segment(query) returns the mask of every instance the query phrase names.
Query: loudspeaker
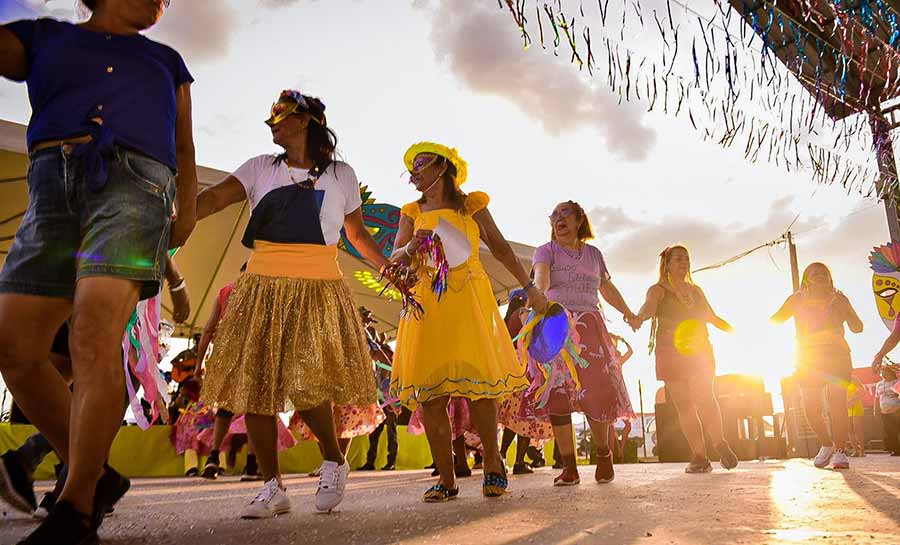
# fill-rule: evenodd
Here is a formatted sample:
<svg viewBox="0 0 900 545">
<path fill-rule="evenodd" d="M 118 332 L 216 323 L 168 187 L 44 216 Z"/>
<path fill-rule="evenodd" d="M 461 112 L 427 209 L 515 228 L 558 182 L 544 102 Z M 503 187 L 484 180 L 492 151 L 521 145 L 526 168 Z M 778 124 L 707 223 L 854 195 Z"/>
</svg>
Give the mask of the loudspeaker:
<svg viewBox="0 0 900 545">
<path fill-rule="evenodd" d="M 682 432 L 674 404 L 670 403 L 655 404 L 655 416 L 657 440 L 657 453 L 660 462 L 689 462 L 692 456 L 691 450 L 687 441 Z"/>
</svg>

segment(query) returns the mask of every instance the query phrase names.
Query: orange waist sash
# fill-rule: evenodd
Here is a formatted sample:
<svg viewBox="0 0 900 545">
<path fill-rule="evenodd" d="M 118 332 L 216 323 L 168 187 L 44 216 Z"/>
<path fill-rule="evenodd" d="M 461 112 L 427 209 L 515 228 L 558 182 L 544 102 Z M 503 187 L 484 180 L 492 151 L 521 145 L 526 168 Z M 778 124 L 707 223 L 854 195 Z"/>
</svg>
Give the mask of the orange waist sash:
<svg viewBox="0 0 900 545">
<path fill-rule="evenodd" d="M 306 244 L 293 244 L 275 243 L 257 240 L 254 244 L 254 249 L 247 265 L 247 273 L 273 277 L 297 278 L 327 280 L 338 280 L 344 278 L 337 261 L 337 246 Z"/>
</svg>

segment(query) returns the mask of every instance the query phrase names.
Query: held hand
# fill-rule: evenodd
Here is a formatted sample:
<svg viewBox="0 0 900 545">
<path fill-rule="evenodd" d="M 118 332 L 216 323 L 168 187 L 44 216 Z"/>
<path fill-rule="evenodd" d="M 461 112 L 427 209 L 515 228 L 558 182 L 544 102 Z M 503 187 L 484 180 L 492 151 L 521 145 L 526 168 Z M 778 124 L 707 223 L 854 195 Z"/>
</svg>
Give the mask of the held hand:
<svg viewBox="0 0 900 545">
<path fill-rule="evenodd" d="M 535 312 L 542 314 L 546 311 L 548 304 L 546 297 L 541 291 L 534 287 L 529 287 L 526 291 L 528 299 L 528 305 L 535 310 Z"/>
<path fill-rule="evenodd" d="M 632 330 L 636 332 L 642 327 L 643 321 L 638 315 L 634 315 L 624 317 L 625 322 L 630 326 Z"/>
<path fill-rule="evenodd" d="M 873 358 L 871 365 L 872 369 L 877 372 L 879 371 L 885 357 L 885 354 L 879 351 Z"/>
</svg>

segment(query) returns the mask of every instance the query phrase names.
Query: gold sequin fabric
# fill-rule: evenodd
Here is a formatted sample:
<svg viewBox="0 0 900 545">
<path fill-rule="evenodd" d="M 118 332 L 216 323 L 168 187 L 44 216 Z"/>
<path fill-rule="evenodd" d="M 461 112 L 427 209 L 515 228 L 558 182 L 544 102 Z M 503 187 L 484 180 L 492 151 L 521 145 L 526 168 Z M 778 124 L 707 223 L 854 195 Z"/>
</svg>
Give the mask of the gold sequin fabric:
<svg viewBox="0 0 900 545">
<path fill-rule="evenodd" d="M 201 397 L 208 404 L 214 404 L 237 413 L 272 414 L 293 410 L 308 410 L 330 400 L 337 405 L 366 405 L 377 402 L 374 376 L 364 330 L 349 290 L 342 280 L 322 280 L 265 276 L 244 273 L 237 282 L 219 326 L 212 354 L 208 362 Z"/>
</svg>

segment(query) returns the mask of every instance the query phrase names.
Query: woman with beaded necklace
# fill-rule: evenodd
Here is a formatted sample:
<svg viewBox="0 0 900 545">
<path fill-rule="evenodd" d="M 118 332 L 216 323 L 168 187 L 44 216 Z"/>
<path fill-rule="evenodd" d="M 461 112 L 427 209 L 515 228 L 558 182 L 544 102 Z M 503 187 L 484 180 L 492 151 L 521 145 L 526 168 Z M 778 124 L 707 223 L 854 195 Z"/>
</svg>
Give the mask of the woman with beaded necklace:
<svg viewBox="0 0 900 545">
<path fill-rule="evenodd" d="M 731 332 L 733 327 L 714 312 L 702 290 L 693 281 L 690 274 L 690 256 L 686 247 L 677 245 L 666 248 L 660 255 L 659 276 L 658 282 L 649 288 L 645 302 L 637 315 L 628 322 L 636 331 L 645 320 L 652 319 L 651 348 L 655 348 L 657 379 L 665 382 L 667 399 L 674 403 L 682 430 L 694 455 L 685 470 L 688 473 L 707 473 L 712 471 L 706 448 L 704 432 L 710 434 L 720 458 L 721 465 L 726 469 L 733 469 L 739 462 L 724 436 L 721 412 L 714 393 L 715 361 L 712 346 L 708 338 L 707 323 L 725 332 Z"/>
</svg>

